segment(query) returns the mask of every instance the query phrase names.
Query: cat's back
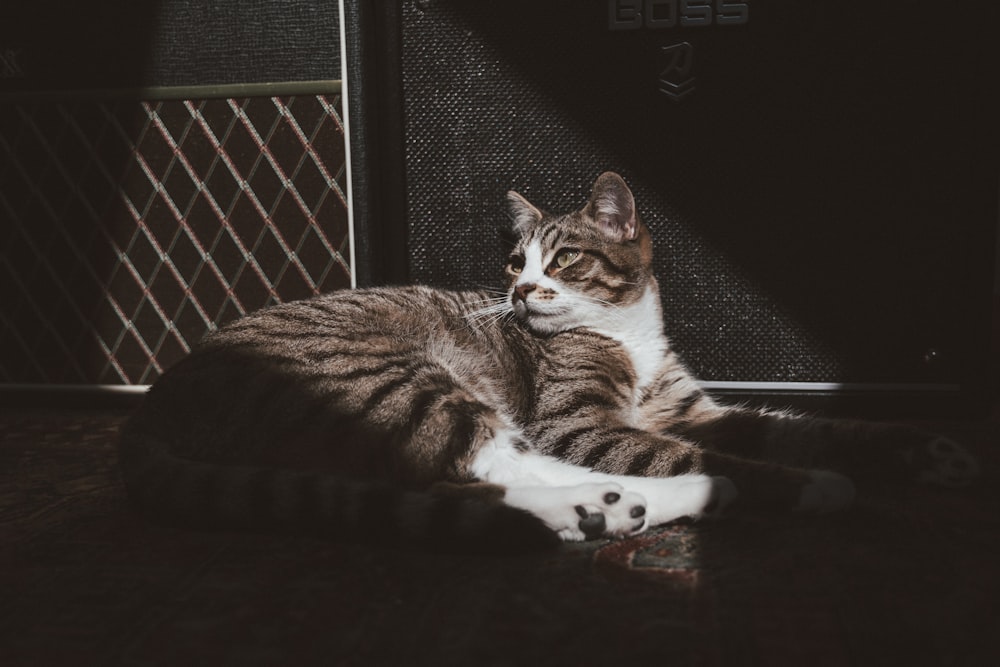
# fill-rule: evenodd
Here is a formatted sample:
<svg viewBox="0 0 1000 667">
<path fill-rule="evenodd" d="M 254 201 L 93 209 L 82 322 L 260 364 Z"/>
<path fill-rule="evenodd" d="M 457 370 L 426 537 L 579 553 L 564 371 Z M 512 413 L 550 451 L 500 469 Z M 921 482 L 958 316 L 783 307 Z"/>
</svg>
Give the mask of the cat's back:
<svg viewBox="0 0 1000 667">
<path fill-rule="evenodd" d="M 387 340 L 397 343 L 419 343 L 427 337 L 450 332 L 457 333 L 468 327 L 468 315 L 489 297 L 482 293 L 441 290 L 422 286 L 372 288 L 337 291 L 306 299 L 279 304 L 252 313 L 208 335 L 200 347 L 211 348 L 240 345 L 247 346 L 255 345 L 262 351 L 272 349 L 290 352 L 327 341 L 332 342 L 343 340 L 350 343 L 376 345 Z"/>
<path fill-rule="evenodd" d="M 486 293 L 449 291 L 418 286 L 340 291 L 262 309 L 215 331 L 155 383 L 130 426 L 158 435 L 171 434 L 175 450 L 217 458 L 225 452 L 246 452 L 264 447 L 250 444 L 276 435 L 322 428 L 333 418 L 343 428 L 408 415 L 420 393 L 456 378 L 474 392 L 506 401 L 506 387 L 524 386 L 532 355 L 524 350 L 530 339 L 509 322 L 477 327 L 468 320 L 489 298 Z"/>
<path fill-rule="evenodd" d="M 471 447 L 462 428 L 449 429 L 443 417 L 471 396 L 496 399 L 500 409 L 505 396 L 491 391 L 506 384 L 505 349 L 517 346 L 507 324 L 470 326 L 466 317 L 480 309 L 487 295 L 408 287 L 344 291 L 263 309 L 218 330 L 159 379 L 121 431 L 118 450 L 122 479 L 133 502 L 155 517 L 192 526 L 272 528 L 387 542 L 474 544 L 511 542 L 547 546 L 556 538 L 536 517 L 495 502 L 460 496 L 423 494 L 416 491 L 440 480 L 466 481 L 462 455 L 450 448 L 455 442 Z"/>
</svg>

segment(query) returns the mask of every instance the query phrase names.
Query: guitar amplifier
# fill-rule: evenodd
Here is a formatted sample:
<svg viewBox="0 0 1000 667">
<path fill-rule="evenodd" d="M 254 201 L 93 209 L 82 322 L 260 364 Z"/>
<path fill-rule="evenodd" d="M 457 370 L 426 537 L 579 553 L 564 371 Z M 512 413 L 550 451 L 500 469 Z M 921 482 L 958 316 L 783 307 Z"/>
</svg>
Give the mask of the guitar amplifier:
<svg viewBox="0 0 1000 667">
<path fill-rule="evenodd" d="M 623 174 L 652 233 L 668 336 L 710 391 L 860 412 L 938 414 L 982 409 L 986 396 L 1000 152 L 996 83 L 1000 78 L 997 2 L 950 7 L 928 0 L 855 4 L 817 0 L 509 0 L 486 3 L 443 0 L 384 2 L 344 2 L 349 149 L 357 277 L 360 284 L 416 282 L 447 287 L 499 286 L 506 253 L 504 193 L 513 188 L 540 206 L 559 212 L 582 206 L 597 174 L 610 169 Z"/>
<path fill-rule="evenodd" d="M 336 3 L 314 0 L 203 3 L 194 0 L 74 2 L 5 2 L 0 10 L 0 406 L 129 403 L 211 329 L 256 308 L 351 285 L 343 126 L 341 121 L 339 15 Z"/>
</svg>

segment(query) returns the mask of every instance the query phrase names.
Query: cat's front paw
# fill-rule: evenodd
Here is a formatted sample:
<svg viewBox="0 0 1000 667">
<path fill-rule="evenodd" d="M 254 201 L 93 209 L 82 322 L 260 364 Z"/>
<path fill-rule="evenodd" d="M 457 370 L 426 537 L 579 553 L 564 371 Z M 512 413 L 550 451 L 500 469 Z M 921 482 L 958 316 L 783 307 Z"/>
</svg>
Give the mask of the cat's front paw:
<svg viewBox="0 0 1000 667">
<path fill-rule="evenodd" d="M 980 467 L 975 457 L 955 441 L 943 436 L 938 436 L 903 453 L 904 460 L 913 469 L 918 481 L 943 486 L 957 488 L 970 485 L 980 475 Z"/>
<path fill-rule="evenodd" d="M 690 518 L 697 519 L 719 515 L 738 495 L 736 486 L 726 477 L 716 477 L 700 474 L 693 474 L 662 478 L 630 478 L 628 482 L 629 488 L 639 492 L 649 501 L 647 519 L 651 526 L 665 524 L 681 518 Z"/>
<path fill-rule="evenodd" d="M 646 529 L 646 500 L 637 493 L 626 491 L 617 483 L 589 483 L 565 487 L 531 487 L 507 489 L 504 501 L 508 504 L 524 509 L 536 515 L 565 541 L 580 541 L 631 535 Z"/>
<path fill-rule="evenodd" d="M 856 495 L 854 483 L 847 477 L 835 472 L 820 470 L 809 471 L 809 481 L 802 486 L 797 511 L 816 513 L 827 513 L 843 509 L 851 505 Z"/>
</svg>

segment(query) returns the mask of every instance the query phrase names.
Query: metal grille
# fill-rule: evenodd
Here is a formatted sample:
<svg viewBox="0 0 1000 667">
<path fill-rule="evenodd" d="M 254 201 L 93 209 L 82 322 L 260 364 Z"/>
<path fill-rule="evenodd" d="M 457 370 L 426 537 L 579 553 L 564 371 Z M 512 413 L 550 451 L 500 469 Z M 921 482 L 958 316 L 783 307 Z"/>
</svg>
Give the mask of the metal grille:
<svg viewBox="0 0 1000 667">
<path fill-rule="evenodd" d="M 123 100 L 28 101 L 0 106 L 0 382 L 10 384 L 145 384 L 153 381 L 207 332 L 240 315 L 276 302 L 291 300 L 350 285 L 344 146 L 339 94 L 135 102 Z"/>
</svg>

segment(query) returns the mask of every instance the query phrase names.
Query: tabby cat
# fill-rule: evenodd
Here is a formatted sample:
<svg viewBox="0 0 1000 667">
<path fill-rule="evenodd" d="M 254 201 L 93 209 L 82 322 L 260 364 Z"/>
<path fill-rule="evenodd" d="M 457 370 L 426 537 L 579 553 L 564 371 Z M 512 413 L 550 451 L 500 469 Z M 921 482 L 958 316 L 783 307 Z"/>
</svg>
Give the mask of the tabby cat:
<svg viewBox="0 0 1000 667">
<path fill-rule="evenodd" d="M 343 291 L 266 308 L 218 330 L 158 380 L 122 431 L 120 462 L 130 498 L 150 512 L 185 524 L 303 530 L 357 540 L 531 548 L 559 542 L 631 535 L 674 519 L 716 514 L 731 502 L 753 507 L 828 513 L 849 506 L 856 495 L 852 480 L 835 470 L 854 468 L 881 478 L 906 475 L 953 486 L 968 483 L 977 473 L 975 461 L 955 442 L 908 427 L 804 418 L 786 413 L 724 406 L 705 393 L 681 362 L 664 334 L 649 231 L 638 216 L 632 192 L 618 175 L 608 172 L 599 177 L 584 208 L 566 215 L 547 215 L 516 193 L 507 195 L 518 240 L 506 266 L 508 289 L 501 298 L 488 292 L 456 292 L 417 286 Z"/>
</svg>

